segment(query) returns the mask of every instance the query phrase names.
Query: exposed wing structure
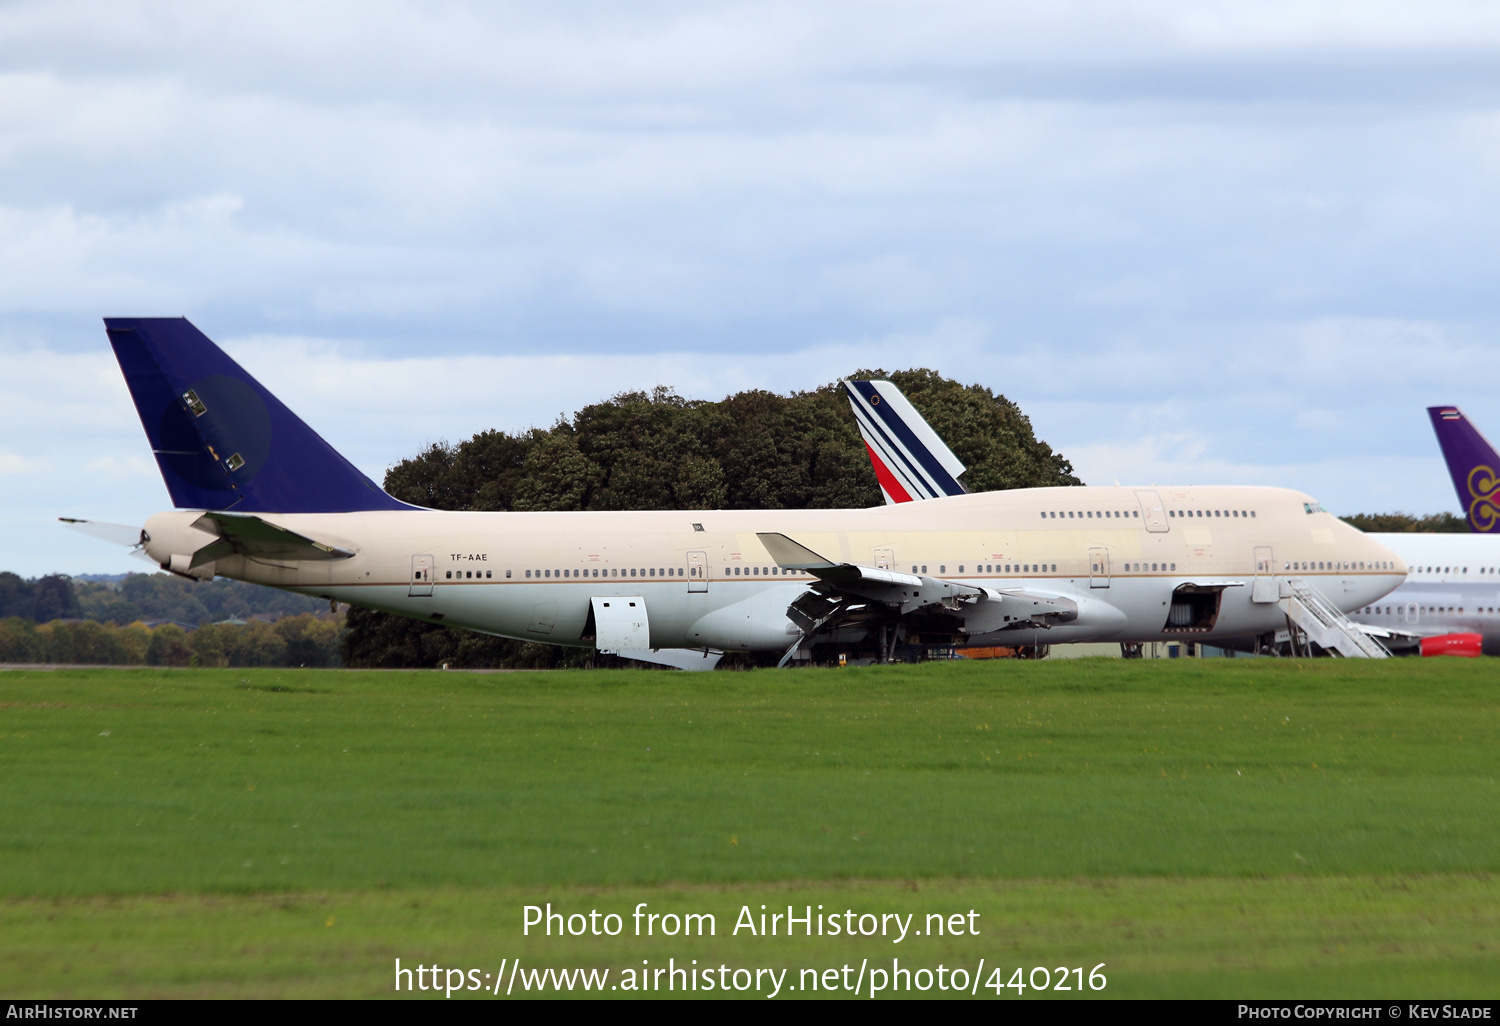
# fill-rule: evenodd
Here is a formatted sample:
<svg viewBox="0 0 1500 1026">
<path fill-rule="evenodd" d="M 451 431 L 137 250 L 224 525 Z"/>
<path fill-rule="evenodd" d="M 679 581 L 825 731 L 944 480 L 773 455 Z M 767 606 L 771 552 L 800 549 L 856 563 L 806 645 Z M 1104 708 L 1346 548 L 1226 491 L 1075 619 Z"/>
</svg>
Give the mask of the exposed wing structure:
<svg viewBox="0 0 1500 1026">
<path fill-rule="evenodd" d="M 78 531 L 111 543 L 129 547 L 131 555 L 154 563 L 151 557 L 145 553 L 143 547 L 146 540 L 144 529 L 140 527 L 65 517 L 60 517 L 59 520 Z"/>
<path fill-rule="evenodd" d="M 781 533 L 759 533 L 757 537 L 782 569 L 803 571 L 818 580 L 788 607 L 787 616 L 802 632 L 781 659 L 784 666 L 812 636 L 853 626 L 865 631 L 874 626 L 893 628 L 899 624 L 919 633 L 925 624 L 935 630 L 976 635 L 1008 630 L 1050 628 L 1053 624 L 1070 622 L 1078 618 L 1078 602 L 1066 597 L 1013 589 L 994 589 L 829 559 Z M 889 630 L 890 644 L 894 645 L 896 631 Z"/>
<path fill-rule="evenodd" d="M 324 560 L 349 558 L 355 554 L 352 550 L 323 543 L 271 523 L 257 516 L 224 512 L 208 512 L 194 522 L 193 527 L 219 536 L 217 540 L 193 552 L 189 568 L 197 568 L 231 555 L 274 560 Z"/>
<path fill-rule="evenodd" d="M 965 472 L 965 465 L 954 455 L 893 383 L 889 381 L 845 381 L 844 386 L 887 505 L 965 493 L 966 489 L 956 479 Z"/>
</svg>

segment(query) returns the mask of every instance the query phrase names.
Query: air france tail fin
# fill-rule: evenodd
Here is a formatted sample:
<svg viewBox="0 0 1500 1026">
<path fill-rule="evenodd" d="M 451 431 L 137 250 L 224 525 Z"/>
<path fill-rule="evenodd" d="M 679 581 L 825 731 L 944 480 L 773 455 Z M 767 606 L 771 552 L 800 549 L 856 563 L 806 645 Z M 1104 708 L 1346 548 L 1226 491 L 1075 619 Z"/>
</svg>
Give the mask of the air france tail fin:
<svg viewBox="0 0 1500 1026">
<path fill-rule="evenodd" d="M 962 494 L 968 491 L 956 479 L 965 472 L 965 466 L 947 447 L 910 403 L 896 385 L 889 381 L 846 381 L 844 386 L 886 502 L 890 504 Z"/>
<path fill-rule="evenodd" d="M 1464 509 L 1472 532 L 1500 534 L 1500 456 L 1455 406 L 1440 406 L 1427 408 L 1461 505 Z"/>
<path fill-rule="evenodd" d="M 259 513 L 341 512 L 413 508 L 391 497 L 351 464 L 185 318 L 105 318 L 106 329 L 174 505 L 179 508 Z"/>
</svg>

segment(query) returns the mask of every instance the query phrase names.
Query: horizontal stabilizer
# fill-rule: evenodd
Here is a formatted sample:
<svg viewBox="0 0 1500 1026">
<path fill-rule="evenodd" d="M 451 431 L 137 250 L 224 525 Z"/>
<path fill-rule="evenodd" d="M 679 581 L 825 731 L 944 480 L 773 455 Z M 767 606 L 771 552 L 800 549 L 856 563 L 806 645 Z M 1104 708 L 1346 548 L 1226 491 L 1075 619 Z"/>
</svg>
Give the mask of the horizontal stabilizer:
<svg viewBox="0 0 1500 1026">
<path fill-rule="evenodd" d="M 194 552 L 189 567 L 195 568 L 235 554 L 255 558 L 294 560 L 316 560 L 345 559 L 355 555 L 352 550 L 326 544 L 273 524 L 257 516 L 223 512 L 210 512 L 193 523 L 194 528 L 218 534 L 219 539 Z"/>
</svg>

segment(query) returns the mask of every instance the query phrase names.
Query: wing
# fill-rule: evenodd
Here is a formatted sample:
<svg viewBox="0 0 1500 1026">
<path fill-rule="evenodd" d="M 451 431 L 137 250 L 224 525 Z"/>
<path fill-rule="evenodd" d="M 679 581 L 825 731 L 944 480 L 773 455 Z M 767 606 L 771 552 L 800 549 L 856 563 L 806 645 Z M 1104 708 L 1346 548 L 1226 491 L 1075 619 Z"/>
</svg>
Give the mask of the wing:
<svg viewBox="0 0 1500 1026">
<path fill-rule="evenodd" d="M 879 623 L 919 630 L 926 624 L 964 634 L 983 634 L 1023 628 L 1046 628 L 1078 618 L 1078 604 L 1070 598 L 1015 589 L 1000 590 L 828 559 L 781 533 L 756 534 L 774 561 L 784 569 L 803 571 L 818 580 L 789 606 L 786 614 L 803 632 L 782 659 L 783 665 L 811 636 L 843 627 Z"/>
</svg>

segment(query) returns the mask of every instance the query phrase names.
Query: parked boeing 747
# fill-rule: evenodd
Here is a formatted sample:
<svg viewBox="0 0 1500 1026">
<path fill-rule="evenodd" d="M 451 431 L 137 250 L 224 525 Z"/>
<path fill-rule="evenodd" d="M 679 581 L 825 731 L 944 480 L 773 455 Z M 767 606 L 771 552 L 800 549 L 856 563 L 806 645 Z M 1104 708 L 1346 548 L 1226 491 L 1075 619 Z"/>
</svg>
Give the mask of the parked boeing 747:
<svg viewBox="0 0 1500 1026">
<path fill-rule="evenodd" d="M 1153 497 L 1164 535 L 1175 533 L 1177 542 L 1193 554 L 1195 570 L 1213 564 L 1223 574 L 1254 572 L 1251 603 L 1274 607 L 1282 617 L 1280 636 L 1297 650 L 1310 641 L 1327 650 L 1354 657 L 1384 657 L 1389 651 L 1372 634 L 1391 639 L 1390 632 L 1364 630 L 1348 617 L 1353 590 L 1348 573 L 1361 564 L 1318 558 L 1321 548 L 1351 529 L 1303 495 L 1301 509 L 1309 519 L 1280 521 L 1272 544 L 1256 544 L 1257 540 L 1273 541 L 1261 527 L 1244 523 L 1244 510 L 1226 509 L 1224 496 L 1243 491 L 1235 488 L 1174 487 L 1135 492 Z M 891 380 L 855 380 L 842 382 L 888 506 L 946 497 L 950 500 L 970 494 L 958 479 L 967 470 Z M 1165 640 L 1201 640 L 1180 629 L 1185 613 L 1183 603 L 1198 585 L 1189 581 L 1173 594 L 1173 612 L 1164 628 L 1152 634 L 1118 637 L 1124 643 Z M 1276 649 L 1276 629 L 1262 634 L 1237 636 L 1221 630 L 1211 640 L 1225 647 L 1270 651 Z M 1048 640 L 1077 640 L 1057 633 Z"/>
<path fill-rule="evenodd" d="M 848 655 L 890 659 L 898 644 L 972 644 L 1046 641 L 1256 638 L 1283 626 L 1284 568 L 1294 565 L 1339 610 L 1371 604 L 1403 580 L 1406 568 L 1388 548 L 1336 520 L 1299 492 L 1273 488 L 1044 488 L 962 495 L 860 510 L 689 510 L 658 512 L 457 512 L 422 509 L 397 500 L 361 473 L 186 319 L 109 318 L 106 329 L 176 510 L 151 516 L 139 536 L 145 554 L 171 572 L 203 579 L 223 576 L 512 638 L 681 660 L 686 652 L 752 651 L 783 662 Z"/>
</svg>

